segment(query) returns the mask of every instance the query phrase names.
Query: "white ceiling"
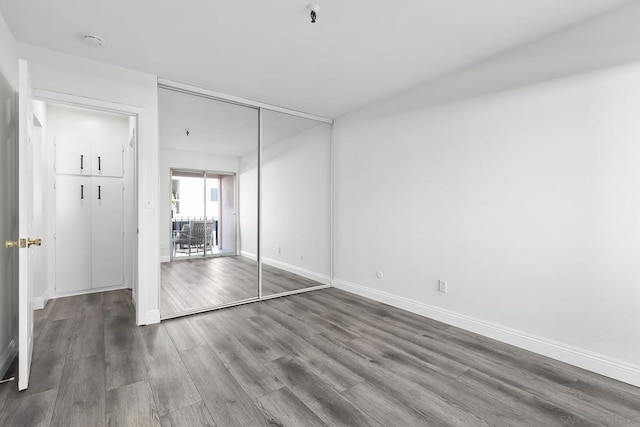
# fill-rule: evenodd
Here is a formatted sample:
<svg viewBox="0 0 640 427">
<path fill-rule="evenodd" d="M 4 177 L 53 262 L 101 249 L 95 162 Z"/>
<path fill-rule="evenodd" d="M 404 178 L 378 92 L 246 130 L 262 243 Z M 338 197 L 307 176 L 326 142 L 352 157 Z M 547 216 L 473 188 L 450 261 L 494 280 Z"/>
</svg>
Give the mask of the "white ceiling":
<svg viewBox="0 0 640 427">
<path fill-rule="evenodd" d="M 317 24 L 311 24 L 306 9 L 311 0 L 245 0 L 241 1 L 201 0 L 135 0 L 82 1 L 78 0 L 0 0 L 0 10 L 18 41 L 110 63 L 234 95 L 327 117 L 335 117 L 361 106 L 414 86 L 634 1 L 630 0 L 407 0 L 385 1 L 343 0 L 312 0 L 321 4 Z M 99 34 L 107 40 L 106 48 L 96 49 L 82 43 L 81 36 L 87 32 Z"/>
<path fill-rule="evenodd" d="M 160 138 L 161 148 L 229 156 L 240 157 L 257 151 L 258 143 L 258 110 L 207 98 L 164 89 L 159 90 Z M 273 143 L 294 135 L 323 123 L 273 111 L 263 110 L 262 132 L 263 136 L 263 147 L 267 147 Z M 189 136 L 185 134 L 189 129 Z"/>
</svg>

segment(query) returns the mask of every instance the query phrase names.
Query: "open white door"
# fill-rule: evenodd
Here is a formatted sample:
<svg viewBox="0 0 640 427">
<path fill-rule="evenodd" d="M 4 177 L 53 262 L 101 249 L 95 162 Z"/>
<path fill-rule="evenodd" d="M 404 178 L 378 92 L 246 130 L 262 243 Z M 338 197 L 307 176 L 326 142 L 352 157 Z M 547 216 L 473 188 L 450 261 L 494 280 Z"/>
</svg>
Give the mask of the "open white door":
<svg viewBox="0 0 640 427">
<path fill-rule="evenodd" d="M 31 240 L 34 220 L 33 203 L 34 186 L 33 169 L 33 146 L 32 142 L 33 112 L 32 92 L 29 75 L 27 62 L 20 59 L 19 65 L 18 124 L 19 128 L 18 139 L 19 149 L 18 174 L 19 204 L 19 241 L 13 242 L 19 249 L 19 294 L 18 309 L 19 313 L 18 348 L 18 390 L 25 390 L 28 386 L 33 348 L 33 279 L 30 247 L 34 245 L 40 246 L 40 239 Z"/>
</svg>

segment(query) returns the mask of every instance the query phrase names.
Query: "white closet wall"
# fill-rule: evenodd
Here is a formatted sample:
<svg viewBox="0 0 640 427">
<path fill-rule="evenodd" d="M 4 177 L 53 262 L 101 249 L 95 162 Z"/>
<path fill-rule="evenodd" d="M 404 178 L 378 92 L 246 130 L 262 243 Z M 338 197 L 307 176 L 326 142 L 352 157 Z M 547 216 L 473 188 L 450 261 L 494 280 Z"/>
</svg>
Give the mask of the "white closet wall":
<svg viewBox="0 0 640 427">
<path fill-rule="evenodd" d="M 55 234 L 56 252 L 56 294 L 62 295 L 92 290 L 124 286 L 124 234 L 124 208 L 123 151 L 130 138 L 128 117 L 124 116 L 70 107 L 49 105 L 48 110 L 48 138 L 55 146 L 55 160 L 56 230 Z"/>
</svg>

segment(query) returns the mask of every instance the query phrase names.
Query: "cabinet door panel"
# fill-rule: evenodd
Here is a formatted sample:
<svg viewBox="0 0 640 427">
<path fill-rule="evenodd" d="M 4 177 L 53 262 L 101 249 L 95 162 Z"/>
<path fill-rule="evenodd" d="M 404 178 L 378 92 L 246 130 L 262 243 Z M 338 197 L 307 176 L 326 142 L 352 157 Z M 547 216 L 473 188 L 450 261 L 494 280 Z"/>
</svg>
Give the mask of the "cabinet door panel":
<svg viewBox="0 0 640 427">
<path fill-rule="evenodd" d="M 121 179 L 100 179 L 92 178 L 92 202 L 93 206 L 92 213 L 92 278 L 93 288 L 100 288 L 121 285 L 123 284 L 123 184 Z"/>
<path fill-rule="evenodd" d="M 110 142 L 95 142 L 92 149 L 92 173 L 94 176 L 117 177 L 122 177 L 123 173 L 123 149 L 121 144 Z"/>
<path fill-rule="evenodd" d="M 67 176 L 57 176 L 56 181 L 56 237 L 55 241 L 56 247 L 56 293 L 65 293 L 84 290 L 91 288 L 91 211 L 92 207 L 91 182 L 90 178 Z"/>
<path fill-rule="evenodd" d="M 67 136 L 57 138 L 55 143 L 56 155 L 56 160 L 55 169 L 58 174 L 91 175 L 92 169 L 91 143 L 83 138 L 71 136 Z"/>
</svg>

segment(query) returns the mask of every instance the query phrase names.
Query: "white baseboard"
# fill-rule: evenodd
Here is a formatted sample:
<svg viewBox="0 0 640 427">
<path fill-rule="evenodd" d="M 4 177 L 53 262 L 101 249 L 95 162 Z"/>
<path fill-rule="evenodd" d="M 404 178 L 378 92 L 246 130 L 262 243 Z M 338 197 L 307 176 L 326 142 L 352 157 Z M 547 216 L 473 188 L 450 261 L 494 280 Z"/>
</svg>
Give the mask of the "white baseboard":
<svg viewBox="0 0 640 427">
<path fill-rule="evenodd" d="M 63 292 L 57 292 L 53 297 L 54 299 L 88 294 L 104 292 L 117 290 L 130 289 L 123 284 L 114 286 L 93 289 L 89 289 L 77 291 Z"/>
<path fill-rule="evenodd" d="M 160 256 L 160 262 L 163 263 L 169 262 L 171 261 L 171 257 L 169 256 Z"/>
<path fill-rule="evenodd" d="M 264 257 L 261 261 L 265 264 L 309 279 L 318 282 L 322 284 L 329 285 L 331 284 L 330 276 L 318 273 L 314 271 L 310 270 L 291 264 L 286 263 L 273 259 Z"/>
<path fill-rule="evenodd" d="M 0 379 L 3 378 L 9 367 L 16 355 L 17 349 L 16 340 L 12 339 L 6 348 L 4 349 L 0 355 Z"/>
<path fill-rule="evenodd" d="M 339 279 L 333 279 L 333 286 L 340 289 L 417 314 L 515 346 L 536 353 L 636 386 L 640 388 L 640 366 L 628 363 L 586 350 L 506 327 L 406 298 Z"/>
<path fill-rule="evenodd" d="M 145 319 L 145 323 L 143 324 L 149 325 L 153 324 L 160 323 L 161 319 L 160 310 L 158 309 L 154 309 L 146 312 Z"/>
<path fill-rule="evenodd" d="M 241 251 L 240 254 L 241 256 L 245 257 L 254 261 L 257 261 L 257 256 L 256 254 L 245 251 Z"/>
<path fill-rule="evenodd" d="M 48 290 L 45 290 L 42 296 L 34 298 L 33 302 L 34 308 L 34 310 L 37 310 L 44 309 L 49 299 L 49 294 Z"/>
</svg>

